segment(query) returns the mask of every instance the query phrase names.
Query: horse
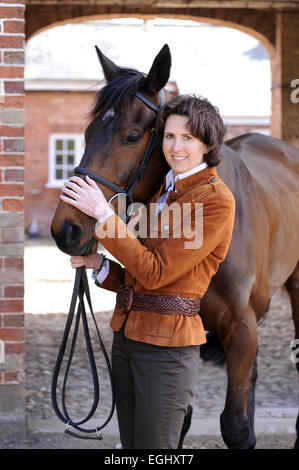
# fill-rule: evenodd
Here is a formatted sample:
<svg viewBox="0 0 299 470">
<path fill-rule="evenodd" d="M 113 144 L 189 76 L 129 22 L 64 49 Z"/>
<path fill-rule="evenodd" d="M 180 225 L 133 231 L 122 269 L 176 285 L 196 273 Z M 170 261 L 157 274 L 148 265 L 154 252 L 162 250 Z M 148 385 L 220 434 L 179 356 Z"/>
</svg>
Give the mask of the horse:
<svg viewBox="0 0 299 470">
<path fill-rule="evenodd" d="M 225 405 L 220 417 L 220 426 L 223 439 L 228 448 L 254 449 L 256 442 L 254 423 L 254 396 L 257 377 L 257 354 L 258 346 L 257 325 L 267 310 L 271 297 L 284 285 L 290 297 L 295 328 L 295 339 L 299 337 L 299 151 L 284 141 L 257 133 L 248 133 L 230 140 L 222 144 L 220 152 L 221 160 L 217 167 L 218 175 L 228 186 L 234 195 L 236 203 L 236 215 L 231 244 L 226 258 L 221 264 L 202 300 L 200 313 L 207 336 L 207 343 L 201 347 L 201 355 L 204 360 L 225 357 L 227 373 L 227 389 Z M 163 90 L 167 101 L 171 96 L 165 87 L 170 75 L 171 57 L 169 48 L 166 43 L 155 58 L 147 75 L 137 70 L 118 66 L 96 48 L 107 84 L 99 91 L 85 134 L 86 146 L 80 165 L 74 172 L 84 178 L 84 172 L 92 175 L 102 189 L 107 200 L 128 186 L 138 170 L 154 125 Z M 95 220 L 60 200 L 57 206 L 51 227 L 52 236 L 60 250 L 70 255 L 86 255 L 97 251 L 97 241 L 93 236 L 95 228 Z M 167 169 L 160 145 L 155 145 L 147 165 L 132 191 L 132 199 L 145 204 L 162 184 Z M 190 425 L 192 407 L 189 405 L 181 436 L 180 447 Z M 299 414 L 296 423 L 297 438 L 294 446 L 299 449 Z M 296 366 L 299 373 L 299 362 Z"/>
</svg>

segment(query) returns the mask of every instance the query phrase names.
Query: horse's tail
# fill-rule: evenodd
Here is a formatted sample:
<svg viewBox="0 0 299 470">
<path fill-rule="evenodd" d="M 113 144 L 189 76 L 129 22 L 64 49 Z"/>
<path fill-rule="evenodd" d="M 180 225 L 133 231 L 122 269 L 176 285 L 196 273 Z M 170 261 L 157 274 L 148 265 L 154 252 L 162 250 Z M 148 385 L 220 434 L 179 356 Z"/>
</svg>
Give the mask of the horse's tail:
<svg viewBox="0 0 299 470">
<path fill-rule="evenodd" d="M 220 367 L 224 366 L 226 362 L 225 352 L 222 343 L 219 338 L 217 334 L 213 332 L 208 332 L 206 335 L 207 342 L 200 346 L 200 356 L 202 360 L 206 362 L 210 361 L 214 364 Z"/>
</svg>

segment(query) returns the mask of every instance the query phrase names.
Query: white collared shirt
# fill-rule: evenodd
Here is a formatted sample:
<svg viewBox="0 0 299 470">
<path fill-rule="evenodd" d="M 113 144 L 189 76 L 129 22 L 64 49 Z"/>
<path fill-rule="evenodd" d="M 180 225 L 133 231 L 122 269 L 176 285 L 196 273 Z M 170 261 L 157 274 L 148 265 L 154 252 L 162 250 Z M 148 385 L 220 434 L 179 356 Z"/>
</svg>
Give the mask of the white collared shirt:
<svg viewBox="0 0 299 470">
<path fill-rule="evenodd" d="M 165 191 L 159 198 L 157 202 L 157 207 L 156 216 L 160 213 L 164 206 L 168 197 L 170 191 L 173 190 L 176 192 L 175 183 L 177 181 L 192 175 L 193 174 L 198 172 L 208 167 L 207 163 L 205 162 L 204 162 L 187 171 L 186 172 L 175 175 L 172 169 L 168 172 L 166 176 L 165 187 Z"/>
</svg>

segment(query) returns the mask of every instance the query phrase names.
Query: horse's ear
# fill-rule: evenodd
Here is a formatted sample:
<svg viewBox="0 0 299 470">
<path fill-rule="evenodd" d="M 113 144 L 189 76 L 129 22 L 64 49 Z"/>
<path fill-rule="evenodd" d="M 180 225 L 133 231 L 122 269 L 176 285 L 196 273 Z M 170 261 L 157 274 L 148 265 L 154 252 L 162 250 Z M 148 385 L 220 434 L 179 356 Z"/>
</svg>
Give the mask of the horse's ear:
<svg viewBox="0 0 299 470">
<path fill-rule="evenodd" d="M 99 46 L 95 46 L 98 57 L 103 69 L 104 75 L 105 77 L 108 82 L 120 74 L 120 67 L 119 67 L 102 53 L 98 47 Z"/>
<path fill-rule="evenodd" d="M 163 88 L 167 82 L 169 78 L 171 65 L 171 56 L 169 47 L 166 43 L 156 57 L 149 72 L 143 87 L 146 91 L 151 92 L 157 92 Z"/>
</svg>

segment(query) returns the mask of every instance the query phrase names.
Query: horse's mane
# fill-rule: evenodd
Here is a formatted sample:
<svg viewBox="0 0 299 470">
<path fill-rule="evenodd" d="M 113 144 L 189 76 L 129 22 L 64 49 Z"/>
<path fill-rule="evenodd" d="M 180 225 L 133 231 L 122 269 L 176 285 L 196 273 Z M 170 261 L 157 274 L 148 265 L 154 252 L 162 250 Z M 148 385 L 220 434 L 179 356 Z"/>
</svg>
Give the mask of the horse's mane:
<svg viewBox="0 0 299 470">
<path fill-rule="evenodd" d="M 120 107 L 129 105 L 131 100 L 136 93 L 142 86 L 146 79 L 146 75 L 134 69 L 126 68 L 121 68 L 121 73 L 107 83 L 97 94 L 96 101 L 90 113 L 91 118 L 99 117 L 105 114 L 110 109 L 118 110 Z"/>
</svg>

